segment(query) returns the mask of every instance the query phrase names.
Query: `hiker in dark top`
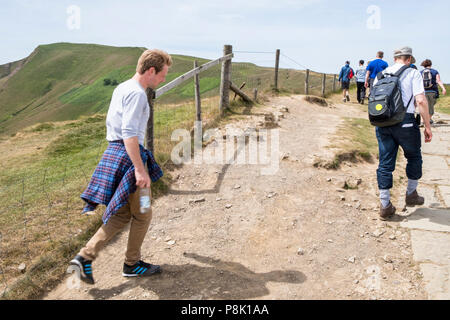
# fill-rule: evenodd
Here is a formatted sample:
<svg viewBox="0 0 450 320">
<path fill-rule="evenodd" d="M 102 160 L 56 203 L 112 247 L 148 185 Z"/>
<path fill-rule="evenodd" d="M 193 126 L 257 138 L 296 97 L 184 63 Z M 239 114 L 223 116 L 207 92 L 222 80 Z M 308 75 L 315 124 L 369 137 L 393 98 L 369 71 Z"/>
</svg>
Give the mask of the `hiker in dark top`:
<svg viewBox="0 0 450 320">
<path fill-rule="evenodd" d="M 343 90 L 343 102 L 350 101 L 349 92 L 348 92 L 350 84 L 350 81 L 354 74 L 354 73 L 353 69 L 349 66 L 351 62 L 347 61 L 346 60 L 345 66 L 342 67 L 340 72 L 339 75 L 339 82 L 341 82 L 341 86 Z"/>
<path fill-rule="evenodd" d="M 365 87 L 368 88 L 368 87 L 372 87 L 373 85 L 374 80 L 378 73 L 386 69 L 388 66 L 387 62 L 383 61 L 382 59 L 384 55 L 383 51 L 378 51 L 375 59 L 369 63 L 366 69 Z"/>
<path fill-rule="evenodd" d="M 358 103 L 364 104 L 364 100 L 366 95 L 365 81 L 366 71 L 364 67 L 364 60 L 360 60 L 359 63 L 359 67 L 356 71 L 355 78 L 356 78 L 357 88 L 357 99 Z"/>
<path fill-rule="evenodd" d="M 424 85 L 426 97 L 428 101 L 430 118 L 430 123 L 434 123 L 431 119 L 434 113 L 434 106 L 436 103 L 436 101 L 439 97 L 439 92 L 438 85 L 441 87 L 443 95 L 446 95 L 446 88 L 441 80 L 439 72 L 436 70 L 431 68 L 432 64 L 432 60 L 426 59 L 420 64 L 425 68 L 421 72 L 422 76 L 424 80 Z"/>
</svg>

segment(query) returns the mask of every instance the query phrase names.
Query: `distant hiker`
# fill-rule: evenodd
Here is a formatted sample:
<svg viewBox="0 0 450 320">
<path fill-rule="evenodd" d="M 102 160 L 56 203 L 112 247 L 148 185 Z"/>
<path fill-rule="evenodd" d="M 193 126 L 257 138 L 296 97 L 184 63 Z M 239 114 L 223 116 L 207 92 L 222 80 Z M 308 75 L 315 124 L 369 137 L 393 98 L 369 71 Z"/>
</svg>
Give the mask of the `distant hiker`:
<svg viewBox="0 0 450 320">
<path fill-rule="evenodd" d="M 172 58 L 164 51 L 154 49 L 144 51 L 138 61 L 135 75 L 130 79 L 118 85 L 113 92 L 106 120 L 107 138 L 109 144 L 94 172 L 88 186 L 81 196 L 86 203 L 83 212 L 93 211 L 99 203 L 107 206 L 102 218 L 104 223 L 70 263 L 80 271 L 81 279 L 88 283 L 93 284 L 92 262 L 104 246 L 131 221 L 127 247 L 123 269 L 123 277 L 147 276 L 161 272 L 160 266 L 147 263 L 141 260 L 141 247 L 149 226 L 152 216 L 152 209 L 144 213 L 140 213 L 139 192 L 141 188 L 149 188 L 151 184 L 161 178 L 163 173 L 154 158 L 152 152 L 143 147 L 149 114 L 149 106 L 146 93 L 147 88 L 155 89 L 160 83 L 164 82 L 169 68 L 172 64 Z"/>
<path fill-rule="evenodd" d="M 356 71 L 355 78 L 356 78 L 357 88 L 357 99 L 358 103 L 364 104 L 364 101 L 366 94 L 365 82 L 366 70 L 364 67 L 364 60 L 360 60 L 359 63 L 359 67 Z"/>
<path fill-rule="evenodd" d="M 383 59 L 384 53 L 383 51 L 378 51 L 375 59 L 369 63 L 366 69 L 365 87 L 368 88 L 372 87 L 374 80 L 378 73 L 386 69 L 388 66 L 387 61 L 386 63 Z"/>
<path fill-rule="evenodd" d="M 439 92 L 438 85 L 441 87 L 443 95 L 446 95 L 446 88 L 441 80 L 439 72 L 436 70 L 431 68 L 432 64 L 432 60 L 426 59 L 420 64 L 425 68 L 421 72 L 423 79 L 426 97 L 429 105 L 430 123 L 433 123 L 432 117 L 434 113 L 434 108 L 436 101 L 439 97 Z"/>
<path fill-rule="evenodd" d="M 350 66 L 350 62 L 346 60 L 345 65 L 341 69 L 339 76 L 339 82 L 341 82 L 341 86 L 343 90 L 343 102 L 350 101 L 349 93 L 348 92 L 350 84 L 350 80 L 352 79 L 354 75 L 354 71 L 353 70 Z"/>
<path fill-rule="evenodd" d="M 424 121 L 424 134 L 426 143 L 431 141 L 432 137 L 428 107 L 422 76 L 418 70 L 411 68 L 410 64 L 415 62 L 411 47 L 404 47 L 394 51 L 394 65 L 384 70 L 382 74 L 386 77 L 399 76 L 399 90 L 406 112 L 402 121 L 394 125 L 388 126 L 376 126 L 376 133 L 379 149 L 379 165 L 377 171 L 377 178 L 381 204 L 380 209 L 380 216 L 383 220 L 392 216 L 396 210 L 390 200 L 390 190 L 393 185 L 393 178 L 392 173 L 395 168 L 398 147 L 401 146 L 407 160 L 406 171 L 408 182 L 405 198 L 406 206 L 422 205 L 425 199 L 417 194 L 418 181 L 422 175 L 421 136 L 419 126 L 414 117 L 415 105 L 416 104 Z M 394 84 L 384 82 L 387 87 L 382 87 L 383 81 L 377 77 L 371 90 L 371 95 L 369 99 L 369 104 L 373 103 L 372 99 L 381 99 L 382 94 L 389 94 L 384 89 Z M 380 101 L 377 108 L 381 113 L 384 101 Z M 393 98 L 392 103 L 398 105 Z M 380 86 L 376 85 L 380 81 Z"/>
</svg>

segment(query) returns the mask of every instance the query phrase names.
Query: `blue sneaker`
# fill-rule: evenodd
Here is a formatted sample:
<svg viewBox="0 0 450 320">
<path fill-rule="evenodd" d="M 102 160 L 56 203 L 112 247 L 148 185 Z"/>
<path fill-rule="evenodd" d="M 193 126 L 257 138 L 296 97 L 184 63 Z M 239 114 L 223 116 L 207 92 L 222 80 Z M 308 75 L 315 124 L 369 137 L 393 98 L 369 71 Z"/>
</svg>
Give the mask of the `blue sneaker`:
<svg viewBox="0 0 450 320">
<path fill-rule="evenodd" d="M 126 277 L 148 276 L 150 276 L 156 273 L 161 273 L 161 269 L 159 265 L 154 265 L 147 263 L 146 263 L 141 260 L 132 266 L 125 264 L 124 263 L 123 270 L 123 276 Z"/>
<path fill-rule="evenodd" d="M 74 259 L 70 261 L 70 265 L 72 265 L 78 268 L 79 269 L 79 273 L 81 277 L 81 280 L 89 284 L 94 284 L 94 280 L 92 272 L 92 261 L 88 260 L 85 260 L 82 256 L 78 255 L 77 254 L 75 258 Z"/>
</svg>

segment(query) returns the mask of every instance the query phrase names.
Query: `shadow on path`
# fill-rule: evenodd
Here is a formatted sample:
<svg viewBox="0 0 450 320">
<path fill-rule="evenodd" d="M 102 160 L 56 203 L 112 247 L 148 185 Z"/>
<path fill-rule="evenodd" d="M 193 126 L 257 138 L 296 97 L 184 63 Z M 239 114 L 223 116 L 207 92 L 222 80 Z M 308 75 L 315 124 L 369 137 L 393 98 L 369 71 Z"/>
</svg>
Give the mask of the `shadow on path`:
<svg viewBox="0 0 450 320">
<path fill-rule="evenodd" d="M 152 291 L 162 300 L 186 299 L 249 299 L 262 297 L 271 293 L 266 286 L 267 282 L 280 282 L 297 284 L 302 283 L 306 280 L 306 276 L 299 271 L 287 270 L 280 270 L 263 273 L 256 273 L 241 264 L 234 262 L 227 262 L 191 253 L 185 253 L 184 256 L 210 266 L 201 266 L 194 264 L 172 265 L 162 265 L 162 273 L 148 278 L 133 278 L 118 286 L 108 289 L 91 289 L 88 293 L 96 299 L 107 299 L 126 291 L 139 287 L 145 290 Z"/>
<path fill-rule="evenodd" d="M 445 226 L 450 226 L 450 209 L 436 208 L 417 208 L 415 211 L 408 215 L 403 216 L 397 215 L 394 216 L 391 221 L 402 221 L 408 218 L 408 222 L 412 222 L 426 219 L 430 221 L 429 222 Z"/>
<path fill-rule="evenodd" d="M 171 188 L 170 188 L 168 192 L 169 194 L 178 195 L 191 195 L 212 194 L 216 194 L 220 192 L 220 188 L 223 182 L 225 176 L 229 168 L 241 151 L 245 151 L 245 147 L 247 144 L 247 140 L 246 143 L 241 145 L 239 144 L 238 143 L 238 147 L 231 158 L 226 163 L 222 168 L 221 172 L 220 172 L 215 185 L 212 189 L 193 191 L 195 190 L 175 190 Z"/>
</svg>

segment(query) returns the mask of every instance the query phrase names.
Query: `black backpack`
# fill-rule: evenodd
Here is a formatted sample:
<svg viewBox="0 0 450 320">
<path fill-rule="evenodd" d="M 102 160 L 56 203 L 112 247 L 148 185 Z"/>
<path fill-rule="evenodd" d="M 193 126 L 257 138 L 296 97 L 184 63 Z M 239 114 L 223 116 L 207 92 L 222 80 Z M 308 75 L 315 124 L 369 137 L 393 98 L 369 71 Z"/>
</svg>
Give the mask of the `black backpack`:
<svg viewBox="0 0 450 320">
<path fill-rule="evenodd" d="M 428 89 L 433 87 L 432 74 L 430 70 L 426 68 L 425 68 L 422 73 L 424 86 L 425 89 Z"/>
<path fill-rule="evenodd" d="M 373 126 L 384 127 L 395 125 L 403 121 L 407 109 L 413 97 L 413 95 L 409 101 L 407 106 L 405 108 L 402 98 L 400 83 L 400 77 L 403 72 L 411 66 L 405 65 L 394 74 L 388 73 L 383 74 L 382 71 L 377 74 L 378 82 L 371 88 L 369 98 L 368 107 L 369 121 Z"/>
</svg>

